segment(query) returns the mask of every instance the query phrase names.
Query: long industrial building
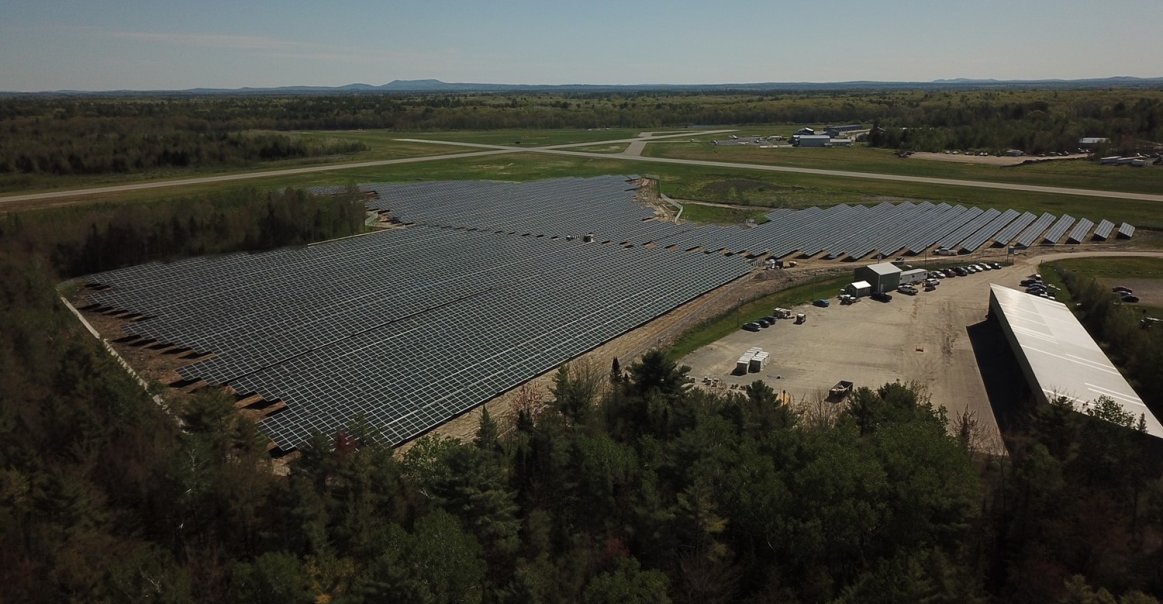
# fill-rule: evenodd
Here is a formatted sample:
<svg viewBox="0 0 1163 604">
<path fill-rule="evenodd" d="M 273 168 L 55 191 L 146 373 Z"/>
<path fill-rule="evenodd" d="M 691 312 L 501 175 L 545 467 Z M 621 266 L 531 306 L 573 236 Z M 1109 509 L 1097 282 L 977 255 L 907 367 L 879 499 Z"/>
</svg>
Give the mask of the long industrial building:
<svg viewBox="0 0 1163 604">
<path fill-rule="evenodd" d="M 1043 404 L 1059 397 L 1067 397 L 1080 412 L 1100 397 L 1111 398 L 1137 420 L 1141 417 L 1144 421 L 1147 434 L 1163 439 L 1163 426 L 1148 408 L 1073 314 L 1064 304 L 991 283 L 989 306 L 990 316 L 999 322 L 1033 394 Z"/>
</svg>

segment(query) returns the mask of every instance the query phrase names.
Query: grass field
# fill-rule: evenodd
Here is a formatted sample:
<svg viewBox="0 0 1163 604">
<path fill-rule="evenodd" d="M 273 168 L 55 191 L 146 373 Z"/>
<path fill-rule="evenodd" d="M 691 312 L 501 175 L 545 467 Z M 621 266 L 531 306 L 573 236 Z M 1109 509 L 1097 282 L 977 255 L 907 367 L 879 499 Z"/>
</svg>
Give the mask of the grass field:
<svg viewBox="0 0 1163 604">
<path fill-rule="evenodd" d="M 1104 166 L 1083 160 L 1047 161 L 1029 165 L 1005 167 L 964 163 L 898 158 L 892 150 L 858 146 L 850 148 L 761 148 L 754 146 L 715 146 L 706 142 L 647 145 L 644 155 L 655 157 L 733 162 L 917 176 L 1000 182 L 1156 194 L 1163 190 L 1163 169 L 1152 167 L 1137 170 L 1129 167 Z"/>
<path fill-rule="evenodd" d="M 763 210 L 746 210 L 727 207 L 688 203 L 684 205 L 681 220 L 693 222 L 708 223 L 743 223 L 749 219 L 754 220 L 758 225 L 768 221 L 766 214 Z"/>
<path fill-rule="evenodd" d="M 825 277 L 762 297 L 730 310 L 713 319 L 700 323 L 678 337 L 666 352 L 670 359 L 676 360 L 741 328 L 742 324 L 761 316 L 770 315 L 775 307 L 790 307 L 810 302 L 819 298 L 832 299 L 838 290 L 851 281 L 850 275 L 833 277 Z"/>
</svg>

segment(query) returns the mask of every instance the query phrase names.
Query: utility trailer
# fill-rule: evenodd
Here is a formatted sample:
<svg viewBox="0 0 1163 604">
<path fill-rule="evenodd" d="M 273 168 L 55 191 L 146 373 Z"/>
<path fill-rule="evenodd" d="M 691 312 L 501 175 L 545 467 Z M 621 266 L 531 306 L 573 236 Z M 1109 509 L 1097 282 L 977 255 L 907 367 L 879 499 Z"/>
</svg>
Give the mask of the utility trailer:
<svg viewBox="0 0 1163 604">
<path fill-rule="evenodd" d="M 830 389 L 827 400 L 837 402 L 844 400 L 851 392 L 853 388 L 853 382 L 845 380 L 841 380 Z"/>
</svg>

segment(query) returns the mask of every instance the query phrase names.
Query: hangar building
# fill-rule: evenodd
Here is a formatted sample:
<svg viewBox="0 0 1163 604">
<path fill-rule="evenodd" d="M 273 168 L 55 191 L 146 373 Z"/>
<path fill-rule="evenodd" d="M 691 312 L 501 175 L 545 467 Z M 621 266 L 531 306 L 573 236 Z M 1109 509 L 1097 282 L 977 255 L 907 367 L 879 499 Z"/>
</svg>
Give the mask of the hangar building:
<svg viewBox="0 0 1163 604">
<path fill-rule="evenodd" d="M 998 321 L 1034 396 L 1042 403 L 1061 396 L 1069 397 L 1077 409 L 1083 409 L 1102 395 L 1112 399 L 1136 419 L 1142 418 L 1148 434 L 1163 439 L 1163 427 L 1066 305 L 999 285 L 990 284 L 989 316 Z"/>
</svg>

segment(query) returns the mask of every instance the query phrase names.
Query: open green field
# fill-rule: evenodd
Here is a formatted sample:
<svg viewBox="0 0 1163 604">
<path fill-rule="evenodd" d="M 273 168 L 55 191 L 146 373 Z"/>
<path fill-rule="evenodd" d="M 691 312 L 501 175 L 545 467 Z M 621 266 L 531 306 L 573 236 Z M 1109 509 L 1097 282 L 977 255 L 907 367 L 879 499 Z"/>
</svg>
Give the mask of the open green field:
<svg viewBox="0 0 1163 604">
<path fill-rule="evenodd" d="M 847 148 L 761 148 L 750 145 L 712 145 L 707 142 L 686 143 L 648 144 L 643 154 L 650 157 L 748 163 L 940 178 L 949 178 L 1035 185 L 1157 194 L 1163 190 L 1163 169 L 1156 167 L 1136 169 L 1125 166 L 1104 166 L 1085 160 L 1044 161 L 1033 164 L 1010 167 L 898 157 L 891 150 L 858 146 Z"/>
<path fill-rule="evenodd" d="M 681 220 L 693 222 L 708 223 L 737 224 L 752 220 L 758 225 L 768 221 L 765 210 L 749 210 L 727 207 L 689 203 L 683 205 Z"/>
<path fill-rule="evenodd" d="M 676 360 L 741 328 L 742 324 L 762 316 L 770 315 L 775 307 L 790 307 L 808 303 L 819 298 L 832 298 L 838 290 L 850 281 L 850 273 L 843 276 L 824 277 L 747 302 L 714 318 L 699 324 L 678 337 L 666 352 L 670 359 Z"/>
</svg>

